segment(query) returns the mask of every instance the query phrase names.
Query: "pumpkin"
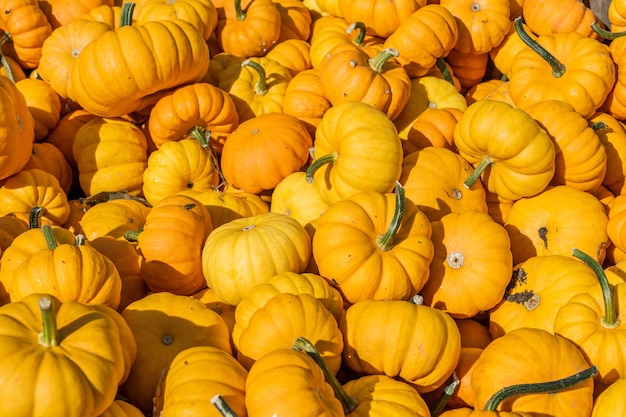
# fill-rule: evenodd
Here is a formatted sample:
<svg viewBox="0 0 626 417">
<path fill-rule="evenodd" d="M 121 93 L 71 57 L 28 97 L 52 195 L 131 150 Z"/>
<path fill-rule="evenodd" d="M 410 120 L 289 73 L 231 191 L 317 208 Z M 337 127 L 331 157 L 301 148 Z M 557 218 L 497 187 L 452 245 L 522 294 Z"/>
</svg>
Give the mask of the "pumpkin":
<svg viewBox="0 0 626 417">
<path fill-rule="evenodd" d="M 120 393 L 134 405 L 144 411 L 152 410 L 154 395 L 162 372 L 178 354 L 188 348 L 196 346 L 211 346 L 230 354 L 231 350 L 230 339 L 227 326 L 221 317 L 198 300 L 191 297 L 173 294 L 166 292 L 152 293 L 128 305 L 121 313 L 134 335 L 137 345 L 137 356 L 127 380 L 120 387 Z"/>
<path fill-rule="evenodd" d="M 53 30 L 55 30 L 62 26 L 67 25 L 88 13 L 93 9 L 102 6 L 114 6 L 114 0 L 83 0 L 79 1 L 61 0 L 48 0 L 39 2 L 41 8 L 51 25 Z"/>
<path fill-rule="evenodd" d="M 24 96 L 29 110 L 35 122 L 35 141 L 41 141 L 46 137 L 51 129 L 55 127 L 61 116 L 61 103 L 59 97 L 49 84 L 41 79 L 26 78 L 16 82 L 16 86 Z"/>
<path fill-rule="evenodd" d="M 555 163 L 555 173 L 551 181 L 551 185 L 567 185 L 585 191 L 589 191 L 595 189 L 602 184 L 607 168 L 607 155 L 605 149 L 593 128 L 589 126 L 588 121 L 569 104 L 558 100 L 547 100 L 528 105 L 526 112 L 535 119 L 554 141 L 556 150 Z"/>
<path fill-rule="evenodd" d="M 554 334 L 554 321 L 559 309 L 578 293 L 586 292 L 597 285 L 597 279 L 594 273 L 583 263 L 569 255 L 545 255 L 532 257 L 524 262 L 515 265 L 511 281 L 501 302 L 490 311 L 489 318 L 490 335 L 494 338 L 500 337 L 522 327 L 541 329 Z"/>
<path fill-rule="evenodd" d="M 304 123 L 294 116 L 283 113 L 267 113 L 242 122 L 234 132 L 230 135 L 223 148 L 220 162 L 223 175 L 229 184 L 248 193 L 256 194 L 264 190 L 270 190 L 276 187 L 281 180 L 305 166 L 309 159 L 309 150 L 313 143 L 312 139 Z"/>
<path fill-rule="evenodd" d="M 246 58 L 229 53 L 221 51 L 212 54 L 210 61 L 209 68 L 202 80 L 202 82 L 206 82 L 217 87 L 219 84 L 219 80 L 225 68 L 235 65 L 240 65 Z"/>
<path fill-rule="evenodd" d="M 450 213 L 431 223 L 432 227 L 432 240 L 434 247 L 434 256 L 430 266 L 429 278 L 420 293 L 424 298 L 424 303 L 447 312 L 455 318 L 469 318 L 492 308 L 501 301 L 509 283 L 513 268 L 509 237 L 505 228 L 493 220 L 486 212 L 476 211 L 466 211 L 458 213 Z"/>
<path fill-rule="evenodd" d="M 49 133 L 45 141 L 54 145 L 61 151 L 72 168 L 74 178 L 72 179 L 78 181 L 78 173 L 77 164 L 74 158 L 72 150 L 76 132 L 84 124 L 99 117 L 81 109 L 71 111 L 63 116 L 61 118 L 55 127 Z"/>
<path fill-rule="evenodd" d="M 314 137 L 316 129 L 320 122 L 323 115 L 332 105 L 325 95 L 319 77 L 319 73 L 317 69 L 312 68 L 300 72 L 294 76 L 288 84 L 283 100 L 282 107 L 283 113 L 289 114 L 295 116 L 304 122 L 311 136 Z"/>
<path fill-rule="evenodd" d="M 457 22 L 449 10 L 439 4 L 428 4 L 417 9 L 406 18 L 384 41 L 384 47 L 396 49 L 400 55 L 396 58 L 405 69 L 411 78 L 424 76 L 436 63 L 437 59 L 446 56 L 458 41 L 458 31 Z"/>
<path fill-rule="evenodd" d="M 590 25 L 599 20 L 591 9 L 584 3 L 574 0 L 570 0 L 562 2 L 556 7 L 548 2 L 543 2 L 540 0 L 524 0 L 523 7 L 523 15 L 527 25 L 530 30 L 537 35 L 550 34 L 554 34 L 562 32 L 577 32 L 588 37 L 595 37 L 595 34 Z"/>
<path fill-rule="evenodd" d="M 276 3 L 271 0 L 254 0 L 246 2 L 248 7 L 242 6 L 242 0 L 225 0 L 224 5 L 224 19 L 219 19 L 216 31 L 217 40 L 222 51 L 246 58 L 256 56 L 263 56 L 277 44 L 281 35 L 282 15 Z"/>
<path fill-rule="evenodd" d="M 16 237 L 29 229 L 28 223 L 24 220 L 13 214 L 8 214 L 0 217 L 0 255 L 8 248 Z"/>
<path fill-rule="evenodd" d="M 454 129 L 463 112 L 457 108 L 449 107 L 445 107 L 441 108 L 437 107 L 423 113 L 418 116 L 408 130 L 406 140 L 402 143 L 405 156 L 413 152 L 429 146 L 446 148 L 456 153 L 456 146 L 454 143 Z"/>
<path fill-rule="evenodd" d="M 209 49 L 200 32 L 190 23 L 180 19 L 147 22 L 140 26 L 125 24 L 117 30 L 106 32 L 85 46 L 72 65 L 68 87 L 68 96 L 86 110 L 102 117 L 117 117 L 144 110 L 157 101 L 163 91 L 180 85 L 199 81 L 207 71 L 209 62 Z M 129 49 L 134 51 L 132 57 L 123 55 L 120 51 Z M 157 60 L 155 51 L 169 51 Z M 132 14 L 132 6 L 128 10 L 126 14 Z M 99 71 L 104 67 L 108 67 L 107 71 Z M 124 16 L 125 22 L 130 17 Z M 135 79 L 136 74 L 142 75 Z"/>
<path fill-rule="evenodd" d="M 40 7 L 38 0 L 11 0 L 3 2 L 0 20 L 0 27 L 4 32 L 4 36 L 10 37 L 10 43 L 1 45 L 5 48 L 10 47 L 8 55 L 12 56 L 24 69 L 33 69 L 38 66 L 41 55 L 41 51 L 43 43 L 52 33 L 52 28 L 46 16 Z"/>
<path fill-rule="evenodd" d="M 509 212 L 505 225 L 511 240 L 514 264 L 520 263 L 532 256 L 538 255 L 557 254 L 569 256 L 574 247 L 589 254 L 599 261 L 603 262 L 609 239 L 607 233 L 608 216 L 602 203 L 593 195 L 584 191 L 565 185 L 550 188 L 534 196 L 520 199 L 514 202 Z"/>
<path fill-rule="evenodd" d="M 457 49 L 453 48 L 444 59 L 449 71 L 453 76 L 453 81 L 455 85 L 464 94 L 474 86 L 483 80 L 487 75 L 489 59 L 488 53 L 461 52 Z"/>
<path fill-rule="evenodd" d="M 141 229 L 144 225 L 146 221 L 146 217 L 150 209 L 144 202 L 135 199 L 120 197 L 122 198 L 112 198 L 103 202 L 96 204 L 91 207 L 82 207 L 85 211 L 80 221 L 81 228 L 87 240 L 91 241 L 103 236 L 109 236 L 119 240 L 124 240 L 124 232 Z"/>
<path fill-rule="evenodd" d="M 511 96 L 517 107 L 524 109 L 533 103 L 552 99 L 561 100 L 570 104 L 582 115 L 588 118 L 603 104 L 615 82 L 615 65 L 612 60 L 607 46 L 594 39 L 585 36 L 577 32 L 563 32 L 552 35 L 541 35 L 535 40 L 526 34 L 521 24 L 521 19 L 517 18 L 515 22 L 517 33 L 529 48 L 520 50 L 512 63 L 509 76 L 509 85 Z"/>
<path fill-rule="evenodd" d="M 270 212 L 253 216 L 233 220 L 214 229 L 208 237 L 202 249 L 202 270 L 208 286 L 214 289 L 220 298 L 229 304 L 236 305 L 249 293 L 254 286 L 266 282 L 278 273 L 288 271 L 299 273 L 303 272 L 309 262 L 311 255 L 311 240 L 305 228 L 294 219 L 283 214 Z"/>
<path fill-rule="evenodd" d="M 143 175 L 147 165 L 147 139 L 143 132 L 131 122 L 125 119 L 97 117 L 82 125 L 76 132 L 72 148 L 73 157 L 77 164 L 80 186 L 85 195 L 92 195 L 104 191 L 124 191 L 136 196 L 141 192 L 143 184 Z"/>
<path fill-rule="evenodd" d="M 626 375 L 626 362 L 623 354 L 624 338 L 626 334 L 620 318 L 620 312 L 624 310 L 624 292 L 626 288 L 622 283 L 613 286 L 609 282 L 601 266 L 592 258 L 588 255 L 575 249 L 573 255 L 587 264 L 596 274 L 599 284 L 585 293 L 581 293 L 574 296 L 564 305 L 559 309 L 554 322 L 554 332 L 570 340 L 580 348 L 589 362 L 594 364 L 598 370 L 595 380 L 605 386 L 610 385 Z"/>
<path fill-rule="evenodd" d="M 241 122 L 266 113 L 282 113 L 282 104 L 287 86 L 292 77 L 289 70 L 278 62 L 266 57 L 244 59 L 240 65 L 234 64 L 226 68 L 220 76 L 218 86 L 230 95 L 234 103 Z"/>
<path fill-rule="evenodd" d="M 272 50 L 267 53 L 266 57 L 275 61 L 287 69 L 292 77 L 295 77 L 298 73 L 312 68 L 310 54 L 310 43 L 305 40 L 292 38 L 278 43 Z"/>
<path fill-rule="evenodd" d="M 231 335 L 235 324 L 235 311 L 236 307 L 225 302 L 216 294 L 215 290 L 207 287 L 192 295 L 192 297 L 197 299 L 204 303 L 207 307 L 220 315 L 224 320 L 228 328 Z M 230 344 L 234 351 L 235 347 L 233 343 Z M 232 343 L 232 336 L 231 341 Z"/>
<path fill-rule="evenodd" d="M 475 408 L 483 408 L 487 400 L 502 388 L 523 383 L 539 383 L 567 377 L 589 369 L 589 365 L 583 355 L 573 343 L 562 337 L 552 334 L 545 330 L 529 328 L 519 328 L 495 340 L 485 348 L 473 372 L 472 385 L 476 393 Z M 535 413 L 544 413 L 555 416 L 586 416 L 590 414 L 593 402 L 593 379 L 588 377 L 567 390 L 553 391 L 548 395 L 540 394 L 529 394 L 522 396 L 509 398 L 501 403 L 498 409 L 504 411 Z M 527 366 L 531 362 L 536 366 Z"/>
<path fill-rule="evenodd" d="M 22 170 L 18 173 L 8 178 L 0 188 L 0 215 L 12 213 L 26 220 L 30 217 L 33 208 L 40 207 L 44 209 L 40 218 L 42 222 L 62 226 L 70 216 L 70 208 L 67 197 L 58 180 L 53 174 L 38 168 Z"/>
<path fill-rule="evenodd" d="M 116 4 L 112 6 L 105 4 L 93 8 L 88 12 L 81 17 L 81 19 L 101 22 L 105 23 L 115 30 L 119 29 L 122 23 L 121 17 L 122 13 L 122 2 L 118 1 L 113 2 Z"/>
<path fill-rule="evenodd" d="M 611 243 L 621 250 L 626 249 L 626 241 L 622 234 L 623 226 L 626 212 L 625 207 L 626 196 L 622 194 L 616 196 L 608 211 L 609 218 L 607 226 L 607 233 L 610 239 Z"/>
<path fill-rule="evenodd" d="M 124 400 L 116 399 L 111 404 L 103 413 L 97 417 L 142 417 L 144 414 L 136 407 Z"/>
<path fill-rule="evenodd" d="M 60 150 L 56 146 L 49 142 L 34 142 L 31 157 L 22 170 L 35 169 L 40 169 L 48 172 L 53 175 L 57 179 L 62 190 L 67 196 L 72 191 L 73 179 L 73 172 L 71 167 Z"/>
<path fill-rule="evenodd" d="M 528 48 L 528 47 L 522 40 L 518 34 L 515 25 L 511 24 L 508 32 L 500 43 L 488 52 L 490 60 L 493 64 L 495 73 L 499 73 L 499 77 L 491 79 L 503 78 L 507 80 L 510 78 L 510 70 L 515 56 L 520 50 Z M 527 25 L 523 22 L 521 24 L 526 34 L 534 40 L 538 36 L 529 30 Z"/>
<path fill-rule="evenodd" d="M 339 16 L 350 22 L 358 21 L 363 22 L 368 29 L 369 34 L 385 38 L 389 36 L 416 11 L 427 4 L 425 0 L 405 0 L 392 3 L 376 0 L 360 0 L 356 2 L 343 0 L 339 0 L 338 4 L 340 12 Z"/>
<path fill-rule="evenodd" d="M 161 0 L 150 0 L 141 2 L 134 15 L 134 25 L 142 25 L 149 21 L 153 21 L 173 19 L 180 19 L 188 22 L 198 29 L 204 39 L 207 40 L 216 29 L 218 17 L 217 9 L 211 1 L 207 0 L 177 0 L 173 1 Z"/>
<path fill-rule="evenodd" d="M 487 79 L 489 80 L 479 82 L 468 89 L 464 94 L 468 104 L 472 104 L 478 100 L 487 99 L 503 101 L 514 107 L 516 106 L 510 97 L 509 87 L 509 83 L 501 79 Z"/>
<path fill-rule="evenodd" d="M 280 14 L 280 35 L 276 46 L 287 41 L 294 40 L 300 40 L 305 41 L 309 39 L 311 29 L 312 19 L 311 13 L 301 0 L 273 0 Z"/>
<path fill-rule="evenodd" d="M 41 417 L 54 414 L 72 417 L 98 415 L 106 410 L 114 400 L 119 382 L 124 372 L 124 359 L 119 330 L 113 318 L 95 307 L 76 302 L 61 302 L 52 295 L 33 294 L 21 300 L 0 307 L 0 337 L 3 389 L 0 394 L 4 400 L 0 402 L 0 411 L 5 415 Z M 66 381 L 82 400 L 78 401 L 66 396 L 69 385 L 50 382 Z M 32 372 L 31 378 L 23 378 L 26 371 Z"/>
<path fill-rule="evenodd" d="M 0 81 L 0 114 L 3 116 L 0 119 L 0 124 L 3 128 L 0 137 L 0 180 L 4 180 L 10 176 L 18 173 L 26 164 L 30 157 L 35 138 L 34 131 L 34 120 L 28 109 L 26 101 L 23 95 L 13 82 L 7 77 L 1 76 Z"/>
<path fill-rule="evenodd" d="M 623 414 L 626 409 L 626 405 L 624 402 L 624 394 L 626 391 L 626 379 L 623 378 L 618 380 L 605 389 L 594 401 L 591 417 L 617 417 Z"/>
<path fill-rule="evenodd" d="M 421 393 L 431 392 L 444 383 L 451 375 L 458 361 L 461 347 L 459 331 L 453 319 L 446 313 L 437 309 L 403 300 L 370 300 L 355 303 L 348 307 L 339 324 L 344 336 L 344 365 L 358 374 L 382 374 L 408 382 Z M 390 344 L 388 340 L 395 340 L 395 344 Z"/>
<path fill-rule="evenodd" d="M 24 261 L 13 271 L 10 287 L 10 296 L 12 302 L 18 301 L 33 293 L 45 293 L 53 295 L 63 302 L 72 301 L 91 304 L 101 304 L 116 309 L 119 305 L 121 290 L 121 279 L 117 270 L 111 260 L 102 254 L 78 236 L 73 244 L 58 244 L 49 225 L 43 225 L 41 230 L 47 243 L 47 250 L 38 251 Z"/>
<path fill-rule="evenodd" d="M 484 1 L 476 2 L 472 0 L 441 0 L 440 5 L 449 10 L 456 20 L 458 29 L 458 39 L 453 48 L 462 53 L 482 54 L 487 53 L 494 47 L 500 44 L 508 32 L 511 23 L 510 18 L 510 0 L 503 0 L 488 2 Z"/>
<path fill-rule="evenodd" d="M 197 346 L 187 348 L 176 355 L 164 371 L 156 391 L 152 415 L 165 417 L 183 414 L 200 416 L 219 417 L 219 413 L 210 400 L 217 394 L 221 395 L 224 399 L 240 417 L 246 417 L 246 412 L 244 402 L 247 371 L 233 356 L 223 350 L 213 346 Z M 212 372 L 206 372 L 208 368 Z"/>
<path fill-rule="evenodd" d="M 218 154 L 229 134 L 239 125 L 239 116 L 232 98 L 224 91 L 208 83 L 194 83 L 175 89 L 173 93 L 162 98 L 151 109 L 148 121 L 148 129 L 152 140 L 158 148 L 167 141 L 180 140 L 186 137 L 193 128 L 200 127 L 205 129 L 209 132 L 211 145 Z"/>
<path fill-rule="evenodd" d="M 307 170 L 307 181 L 315 181 L 323 200 L 330 204 L 346 198 L 361 191 L 389 192 L 393 190 L 401 172 L 402 154 L 401 142 L 394 124 L 383 112 L 366 103 L 358 102 L 344 102 L 333 106 L 325 113 L 317 128 L 314 143 L 314 160 Z"/>
<path fill-rule="evenodd" d="M 411 200 L 405 199 L 403 187 L 399 184 L 394 193 L 363 192 L 333 204 L 324 212 L 316 222 L 316 230 L 313 236 L 313 255 L 320 275 L 332 281 L 349 303 L 367 299 L 408 299 L 421 290 L 429 277 L 429 265 L 433 256 L 433 246 L 431 240 L 431 225 L 427 218 L 415 205 Z"/>
<path fill-rule="evenodd" d="M 506 199 L 515 200 L 537 194 L 546 188 L 555 173 L 555 146 L 546 131 L 527 113 L 504 102 L 495 100 L 479 100 L 468 107 L 455 127 L 454 138 L 459 154 L 474 166 L 474 170 L 465 183 L 468 188 L 481 176 L 488 192 L 493 192 Z"/>
<path fill-rule="evenodd" d="M 321 63 L 318 70 L 321 84 L 325 95 L 333 105 L 348 102 L 361 102 L 366 103 L 383 112 L 392 120 L 396 119 L 408 102 L 410 91 L 410 79 L 407 72 L 394 58 L 398 55 L 398 51 L 391 48 L 386 48 L 371 58 L 367 53 L 351 44 L 343 44 L 330 51 L 331 57 Z"/>
</svg>

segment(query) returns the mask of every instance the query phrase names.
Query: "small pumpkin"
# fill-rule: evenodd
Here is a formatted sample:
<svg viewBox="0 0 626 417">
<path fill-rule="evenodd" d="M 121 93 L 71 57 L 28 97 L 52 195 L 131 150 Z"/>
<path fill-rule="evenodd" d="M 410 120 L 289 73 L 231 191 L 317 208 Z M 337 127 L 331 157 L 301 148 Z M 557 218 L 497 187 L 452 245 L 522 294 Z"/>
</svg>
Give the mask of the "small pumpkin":
<svg viewBox="0 0 626 417">
<path fill-rule="evenodd" d="M 211 1 L 207 0 L 178 0 L 174 1 L 160 0 L 149 0 L 147 1 L 142 1 L 135 13 L 134 18 L 136 25 L 142 25 L 150 21 L 173 19 L 181 19 L 187 21 L 197 28 L 206 41 L 216 29 L 218 18 L 218 14 L 217 9 Z"/>
<path fill-rule="evenodd" d="M 556 8 L 549 2 L 544 2 L 540 0 L 524 0 L 523 7 L 523 13 L 524 19 L 530 30 L 537 35 L 550 34 L 554 34 L 562 32 L 577 32 L 588 37 L 597 37 L 591 27 L 591 24 L 600 21 L 591 9 L 584 3 L 574 0 L 563 1 Z"/>
<path fill-rule="evenodd" d="M 283 112 L 297 117 L 304 122 L 312 137 L 314 137 L 316 128 L 319 124 L 323 115 L 332 105 L 325 95 L 319 79 L 319 73 L 317 69 L 312 68 L 303 71 L 295 75 L 288 84 L 283 101 Z"/>
<path fill-rule="evenodd" d="M 294 77 L 301 72 L 312 68 L 310 53 L 310 43 L 304 39 L 292 38 L 278 43 L 272 50 L 267 53 L 266 57 L 275 61 L 284 67 L 288 69 L 292 77 Z"/>
<path fill-rule="evenodd" d="M 35 136 L 35 141 L 42 141 L 57 124 L 61 116 L 61 102 L 59 97 L 49 84 L 41 79 L 26 78 L 16 82 L 17 89 L 24 95 L 27 106 L 34 120 Z"/>
<path fill-rule="evenodd" d="M 427 4 L 425 0 L 406 0 L 390 3 L 385 1 L 373 0 L 360 0 L 356 2 L 344 0 L 339 0 L 338 3 L 340 14 L 338 15 L 350 22 L 358 21 L 363 22 L 368 29 L 369 34 L 385 38 L 391 35 L 402 23 L 408 19 L 410 15 Z"/>
<path fill-rule="evenodd" d="M 74 174 L 71 166 L 59 148 L 50 142 L 45 141 L 43 142 L 34 142 L 31 157 L 23 169 L 40 169 L 48 172 L 58 179 L 60 186 L 66 195 L 70 195 L 74 181 Z"/>
<path fill-rule="evenodd" d="M 604 390 L 596 399 L 593 406 L 591 417 L 617 417 L 623 414 L 626 410 L 626 405 L 624 402 L 624 394 L 626 391 L 626 379 L 619 379 Z"/>
</svg>

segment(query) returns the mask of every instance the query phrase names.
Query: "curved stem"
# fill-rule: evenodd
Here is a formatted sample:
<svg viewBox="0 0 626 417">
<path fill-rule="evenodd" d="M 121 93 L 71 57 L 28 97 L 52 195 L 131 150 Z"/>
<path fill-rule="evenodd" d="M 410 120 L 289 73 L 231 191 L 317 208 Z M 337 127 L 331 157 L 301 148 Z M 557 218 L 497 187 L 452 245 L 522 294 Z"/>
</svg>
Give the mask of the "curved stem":
<svg viewBox="0 0 626 417">
<path fill-rule="evenodd" d="M 259 75 L 259 79 L 255 86 L 255 93 L 262 96 L 266 94 L 268 90 L 267 85 L 267 78 L 265 70 L 260 64 L 250 59 L 245 59 L 241 64 L 242 68 L 248 66 L 254 69 Z"/>
<path fill-rule="evenodd" d="M 535 40 L 530 37 L 526 32 L 523 27 L 522 17 L 520 16 L 515 19 L 514 23 L 516 32 L 522 41 L 530 48 L 538 54 L 549 64 L 552 69 L 552 73 L 553 77 L 558 78 L 562 76 L 566 70 L 566 66 L 559 61 L 548 51 Z"/>
<path fill-rule="evenodd" d="M 314 173 L 320 168 L 324 165 L 329 163 L 333 163 L 337 160 L 338 156 L 337 150 L 331 153 L 316 159 L 310 164 L 306 171 L 306 181 L 311 184 L 314 180 Z"/>
<path fill-rule="evenodd" d="M 364 23 L 362 22 L 352 22 L 346 29 L 346 33 L 351 34 L 355 29 L 359 31 L 356 37 L 353 41 L 357 46 L 363 46 L 364 44 L 364 40 L 366 33 L 366 27 Z"/>
<path fill-rule="evenodd" d="M 389 227 L 385 234 L 379 235 L 376 241 L 381 250 L 386 251 L 391 250 L 393 247 L 395 237 L 401 225 L 405 210 L 405 188 L 398 182 L 396 182 L 395 193 L 395 210 Z"/>
<path fill-rule="evenodd" d="M 40 206 L 36 206 L 31 209 L 29 216 L 29 228 L 32 229 L 36 229 L 40 227 L 40 221 L 42 216 L 45 212 L 46 210 L 44 207 Z"/>
<path fill-rule="evenodd" d="M 488 155 L 484 155 L 481 161 L 475 167 L 473 171 L 465 181 L 464 186 L 469 189 L 483 173 L 486 168 L 491 165 L 492 161 Z"/>
<path fill-rule="evenodd" d="M 553 381 L 538 383 L 519 384 L 504 388 L 494 394 L 486 403 L 484 407 L 484 411 L 496 411 L 499 404 L 505 400 L 514 396 L 535 393 L 546 393 L 559 391 L 568 388 L 572 387 L 584 380 L 594 377 L 597 373 L 597 368 L 593 366 L 568 377 Z"/>
<path fill-rule="evenodd" d="M 391 48 L 385 48 L 374 57 L 369 59 L 368 62 L 370 68 L 378 73 L 382 73 L 384 65 L 391 59 L 399 56 L 399 52 L 395 49 Z"/>
<path fill-rule="evenodd" d="M 15 77 L 13 70 L 11 66 L 7 60 L 5 54 L 0 51 L 0 63 L 5 70 L 8 78 L 14 83 L 16 82 Z M 11 36 L 8 32 L 4 31 L 0 37 L 0 50 L 1 50 L 5 43 L 11 40 Z"/>
<path fill-rule="evenodd" d="M 58 346 L 59 342 L 59 338 L 56 322 L 56 317 L 52 309 L 52 300 L 47 296 L 42 296 L 39 301 L 39 305 L 42 319 L 42 331 L 39 335 L 39 344 L 46 347 Z"/>
<path fill-rule="evenodd" d="M 444 410 L 448 401 L 455 391 L 460 383 L 460 380 L 454 376 L 452 381 L 445 387 L 442 395 L 438 399 L 436 403 L 432 406 L 431 411 L 431 417 L 438 417 Z"/>
<path fill-rule="evenodd" d="M 199 126 L 195 126 L 189 131 L 188 136 L 198 141 L 202 147 L 202 148 L 206 149 L 209 145 L 211 132 L 207 129 L 203 127 Z"/>
<path fill-rule="evenodd" d="M 594 21 L 591 25 L 592 30 L 599 36 L 604 39 L 609 40 L 613 40 L 626 35 L 626 32 L 612 32 L 605 29 L 601 27 Z"/>
<path fill-rule="evenodd" d="M 454 81 L 449 66 L 445 60 L 444 58 L 440 57 L 436 59 L 436 63 L 437 67 L 440 71 L 442 73 L 443 79 L 454 85 Z"/>
<path fill-rule="evenodd" d="M 49 250 L 53 250 L 57 248 L 58 247 L 58 243 L 54 234 L 52 227 L 49 225 L 43 225 L 41 228 L 47 247 Z"/>
<path fill-rule="evenodd" d="M 236 18 L 238 21 L 242 21 L 246 19 L 246 12 L 242 10 L 241 5 L 241 0 L 235 0 L 235 6 Z"/>
<path fill-rule="evenodd" d="M 132 18 L 134 10 L 136 3 L 132 2 L 124 2 L 122 6 L 120 21 L 120 27 L 129 26 L 133 25 L 132 24 Z"/>
<path fill-rule="evenodd" d="M 221 395 L 218 394 L 211 398 L 210 402 L 213 404 L 223 417 L 237 417 L 237 415 L 234 411 Z"/>
<path fill-rule="evenodd" d="M 347 394 L 333 373 L 332 373 L 315 347 L 310 341 L 302 337 L 298 337 L 294 342 L 291 349 L 302 351 L 312 358 L 321 369 L 324 374 L 326 381 L 330 384 L 334 391 L 336 396 L 341 402 L 346 415 L 353 411 L 358 405 L 358 401 L 354 398 Z"/>
<path fill-rule="evenodd" d="M 587 254 L 575 248 L 572 252 L 573 256 L 581 260 L 591 268 L 594 272 L 599 281 L 603 296 L 605 311 L 605 315 L 601 320 L 601 324 L 606 328 L 614 328 L 620 325 L 620 321 L 616 311 L 613 292 L 606 275 L 602 267 L 597 261 Z"/>
</svg>

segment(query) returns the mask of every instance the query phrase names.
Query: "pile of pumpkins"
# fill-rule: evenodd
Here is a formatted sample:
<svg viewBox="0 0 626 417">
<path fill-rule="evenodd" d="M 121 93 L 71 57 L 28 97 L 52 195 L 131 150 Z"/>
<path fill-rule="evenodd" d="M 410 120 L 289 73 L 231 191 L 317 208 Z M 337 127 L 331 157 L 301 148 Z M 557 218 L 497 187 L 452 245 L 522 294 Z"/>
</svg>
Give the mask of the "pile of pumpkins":
<svg viewBox="0 0 626 417">
<path fill-rule="evenodd" d="M 495 416 L 608 417 L 624 415 L 626 408 L 626 327 L 619 314 L 626 311 L 626 35 L 626 1 L 612 0 L 608 12 L 610 29 L 578 0 L 136 0 L 0 0 L 1 55 L 0 96 L 0 415 L 8 417 L 373 416 L 416 417 Z"/>
</svg>

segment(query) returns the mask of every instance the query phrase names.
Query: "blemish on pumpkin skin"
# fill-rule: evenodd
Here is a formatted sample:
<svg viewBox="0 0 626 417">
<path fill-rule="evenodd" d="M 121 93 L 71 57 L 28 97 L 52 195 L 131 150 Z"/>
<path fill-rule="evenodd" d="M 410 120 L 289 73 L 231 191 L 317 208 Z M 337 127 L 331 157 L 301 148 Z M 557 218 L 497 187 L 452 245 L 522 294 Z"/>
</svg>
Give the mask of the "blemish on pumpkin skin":
<svg viewBox="0 0 626 417">
<path fill-rule="evenodd" d="M 539 236 L 542 240 L 546 249 L 548 248 L 548 241 L 547 236 L 548 230 L 546 227 L 542 227 L 538 229 L 538 234 Z"/>
</svg>

